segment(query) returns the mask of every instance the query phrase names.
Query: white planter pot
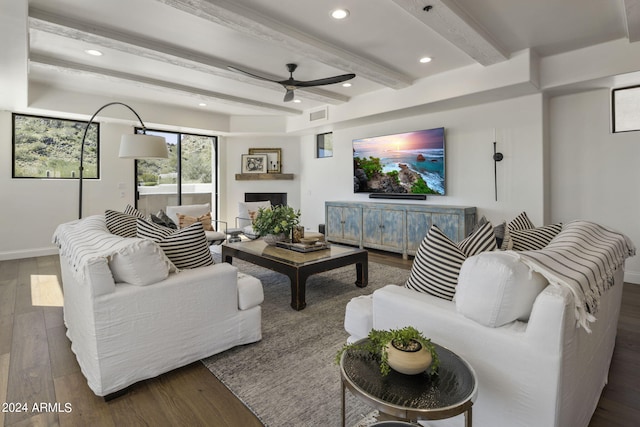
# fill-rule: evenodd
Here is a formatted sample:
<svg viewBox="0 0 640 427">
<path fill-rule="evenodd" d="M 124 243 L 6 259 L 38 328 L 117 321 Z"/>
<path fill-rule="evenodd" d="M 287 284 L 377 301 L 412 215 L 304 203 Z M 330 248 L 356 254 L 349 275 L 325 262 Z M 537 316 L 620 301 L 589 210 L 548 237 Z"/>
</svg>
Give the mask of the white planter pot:
<svg viewBox="0 0 640 427">
<path fill-rule="evenodd" d="M 409 375 L 413 375 L 425 372 L 432 362 L 432 357 L 430 351 L 422 345 L 418 351 L 407 351 L 399 350 L 390 343 L 386 347 L 388 355 L 388 363 L 391 368 L 398 372 Z"/>
</svg>

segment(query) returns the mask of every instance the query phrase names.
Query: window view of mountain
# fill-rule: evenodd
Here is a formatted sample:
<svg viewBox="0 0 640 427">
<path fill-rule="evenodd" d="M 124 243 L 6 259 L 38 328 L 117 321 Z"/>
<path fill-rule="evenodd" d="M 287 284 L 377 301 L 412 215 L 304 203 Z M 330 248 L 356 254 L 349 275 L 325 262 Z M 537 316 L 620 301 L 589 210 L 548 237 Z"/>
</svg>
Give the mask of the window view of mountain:
<svg viewBox="0 0 640 427">
<path fill-rule="evenodd" d="M 77 178 L 79 174 L 80 152 L 82 138 L 87 122 L 14 114 L 13 120 L 14 140 L 13 177 L 18 178 Z M 98 178 L 98 145 L 99 123 L 92 123 L 89 129 L 85 143 L 84 158 L 84 178 Z"/>
</svg>

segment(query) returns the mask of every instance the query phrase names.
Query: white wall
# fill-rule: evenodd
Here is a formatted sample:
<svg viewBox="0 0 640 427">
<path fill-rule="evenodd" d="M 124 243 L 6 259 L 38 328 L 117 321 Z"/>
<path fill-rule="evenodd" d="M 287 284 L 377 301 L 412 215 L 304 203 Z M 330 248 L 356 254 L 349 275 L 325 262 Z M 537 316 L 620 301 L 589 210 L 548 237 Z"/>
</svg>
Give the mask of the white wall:
<svg viewBox="0 0 640 427">
<path fill-rule="evenodd" d="M 632 132 L 612 134 L 610 130 L 610 91 L 605 89 L 551 98 L 550 103 L 550 129 L 551 147 L 550 151 L 551 181 L 552 221 L 557 222 L 579 219 L 591 220 L 613 228 L 629 236 L 636 246 L 640 245 L 640 223 L 639 219 L 640 205 L 640 168 L 638 164 L 640 157 L 640 132 Z M 640 256 L 627 259 L 625 281 L 640 284 Z"/>
<path fill-rule="evenodd" d="M 23 256 L 33 256 L 56 253 L 50 239 L 58 224 L 76 219 L 78 215 L 78 182 L 74 180 L 12 179 L 12 117 L 10 112 L 0 112 L 0 171 L 0 202 L 2 206 L 0 222 L 0 259 L 18 258 Z M 120 209 L 134 201 L 133 176 L 133 160 L 118 158 L 119 143 L 122 133 L 133 133 L 133 127 L 121 124 L 102 123 L 100 140 L 101 148 L 100 162 L 101 162 L 100 180 L 84 180 L 83 216 L 104 212 L 105 208 Z M 123 184 L 125 188 L 119 188 L 119 184 Z M 119 197 L 123 191 L 125 197 Z"/>
<path fill-rule="evenodd" d="M 224 173 L 226 181 L 220 192 L 222 197 L 220 219 L 228 221 L 229 227 L 235 227 L 235 219 L 238 215 L 238 203 L 244 201 L 244 192 L 278 192 L 287 193 L 287 204 L 296 209 L 301 209 L 300 190 L 300 178 L 302 170 L 300 163 L 300 138 L 295 136 L 253 136 L 240 136 L 220 138 L 221 154 L 221 173 Z M 294 180 L 259 180 L 241 181 L 235 180 L 235 174 L 241 173 L 241 155 L 248 153 L 249 148 L 281 148 L 281 173 L 294 174 Z"/>
<path fill-rule="evenodd" d="M 315 159 L 315 134 L 302 137 L 301 166 L 304 172 L 301 183 L 303 223 L 307 227 L 316 228 L 317 224 L 324 223 L 324 202 L 328 200 L 369 200 L 367 195 L 353 194 L 352 179 L 352 140 L 358 138 L 444 126 L 446 142 L 446 196 L 428 196 L 426 201 L 400 201 L 406 203 L 477 206 L 479 215 L 484 215 L 494 223 L 511 219 L 524 210 L 536 225 L 542 225 L 545 221 L 545 206 L 543 190 L 543 99 L 541 95 L 532 95 L 509 100 L 358 126 L 333 130 L 334 157 Z M 504 160 L 498 164 L 498 202 L 495 201 L 494 187 L 493 133 L 495 127 L 498 151 L 504 153 Z"/>
</svg>

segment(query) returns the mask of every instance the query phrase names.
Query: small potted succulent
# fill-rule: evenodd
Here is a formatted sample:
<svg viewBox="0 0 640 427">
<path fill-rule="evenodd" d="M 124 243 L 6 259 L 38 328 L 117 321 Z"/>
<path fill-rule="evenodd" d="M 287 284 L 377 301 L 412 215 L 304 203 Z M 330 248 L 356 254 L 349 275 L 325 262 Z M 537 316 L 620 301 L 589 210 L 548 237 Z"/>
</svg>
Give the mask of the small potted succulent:
<svg viewBox="0 0 640 427">
<path fill-rule="evenodd" d="M 291 235 L 292 229 L 299 224 L 300 212 L 287 205 L 278 205 L 266 208 L 260 208 L 257 213 L 253 223 L 253 228 L 259 235 L 264 237 L 264 239 L 268 244 L 273 245 L 278 241 L 284 240 Z"/>
<path fill-rule="evenodd" d="M 391 368 L 404 374 L 412 375 L 422 373 L 429 368 L 431 373 L 436 373 L 439 365 L 439 359 L 434 345 L 419 330 L 409 326 L 399 329 L 394 329 L 386 331 L 372 329 L 368 336 L 368 340 L 361 341 L 343 346 L 336 356 L 336 362 L 339 363 L 344 352 L 351 349 L 365 351 L 378 356 L 380 360 L 380 370 L 383 375 L 388 375 Z"/>
</svg>

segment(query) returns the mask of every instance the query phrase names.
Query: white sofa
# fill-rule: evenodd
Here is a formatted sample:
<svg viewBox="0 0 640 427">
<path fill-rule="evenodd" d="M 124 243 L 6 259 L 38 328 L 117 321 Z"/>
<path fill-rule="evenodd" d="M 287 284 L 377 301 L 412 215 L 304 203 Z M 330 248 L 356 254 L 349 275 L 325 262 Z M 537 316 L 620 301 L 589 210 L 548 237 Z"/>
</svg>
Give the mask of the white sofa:
<svg viewBox="0 0 640 427">
<path fill-rule="evenodd" d="M 142 380 L 150 378 L 236 346 L 261 340 L 261 304 L 263 300 L 262 284 L 258 279 L 240 273 L 227 262 L 176 272 L 157 244 L 147 239 L 118 237 L 108 232 L 102 214 L 58 226 L 53 239 L 59 247 L 64 296 L 64 320 L 73 351 L 92 391 L 99 396 L 108 396 Z"/>
<path fill-rule="evenodd" d="M 605 384 L 613 352 L 623 286 L 623 265 L 612 274 L 615 282 L 601 297 L 596 321 L 590 324 L 591 334 L 577 326 L 575 303 L 571 291 L 565 287 L 549 284 L 544 277 L 531 271 L 510 252 L 489 252 L 468 258 L 462 266 L 454 302 L 400 286 L 388 285 L 367 296 L 360 296 L 350 301 L 346 307 L 345 326 L 351 342 L 366 336 L 371 328 L 386 329 L 414 326 L 434 341 L 457 353 L 469 362 L 477 375 L 478 391 L 473 408 L 473 426 L 478 427 L 583 427 L 588 425 Z M 421 422 L 431 426 L 464 426 L 464 419 L 461 415 L 447 420 Z"/>
</svg>

